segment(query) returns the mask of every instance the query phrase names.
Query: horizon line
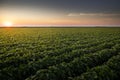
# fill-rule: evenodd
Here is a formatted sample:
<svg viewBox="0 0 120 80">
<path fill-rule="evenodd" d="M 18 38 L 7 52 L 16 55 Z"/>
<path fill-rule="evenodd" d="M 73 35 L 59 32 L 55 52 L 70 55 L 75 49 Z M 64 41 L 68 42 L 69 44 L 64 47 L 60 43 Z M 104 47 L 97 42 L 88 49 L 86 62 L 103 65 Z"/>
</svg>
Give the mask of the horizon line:
<svg viewBox="0 0 120 80">
<path fill-rule="evenodd" d="M 16 25 L 8 26 L 0 25 L 0 27 L 120 27 L 120 25 Z"/>
</svg>

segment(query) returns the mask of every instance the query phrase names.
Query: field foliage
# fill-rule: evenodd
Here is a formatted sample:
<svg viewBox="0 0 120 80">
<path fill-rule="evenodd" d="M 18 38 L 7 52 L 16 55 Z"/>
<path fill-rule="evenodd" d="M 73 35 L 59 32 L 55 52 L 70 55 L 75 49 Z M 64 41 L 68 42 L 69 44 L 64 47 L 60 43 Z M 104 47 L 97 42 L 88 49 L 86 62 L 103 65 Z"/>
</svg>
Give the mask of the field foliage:
<svg viewBox="0 0 120 80">
<path fill-rule="evenodd" d="M 120 76 L 120 28 L 0 28 L 0 80 L 119 80 Z"/>
</svg>

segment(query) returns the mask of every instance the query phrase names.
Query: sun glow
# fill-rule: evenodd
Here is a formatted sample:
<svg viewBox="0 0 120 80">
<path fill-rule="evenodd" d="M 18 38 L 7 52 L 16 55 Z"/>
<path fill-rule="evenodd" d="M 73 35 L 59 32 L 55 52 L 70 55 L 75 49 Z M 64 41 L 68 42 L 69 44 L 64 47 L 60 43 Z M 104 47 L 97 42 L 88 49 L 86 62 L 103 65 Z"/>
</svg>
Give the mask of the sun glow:
<svg viewBox="0 0 120 80">
<path fill-rule="evenodd" d="M 11 27 L 13 25 L 12 22 L 5 22 L 4 21 L 3 26 L 7 27 Z"/>
</svg>

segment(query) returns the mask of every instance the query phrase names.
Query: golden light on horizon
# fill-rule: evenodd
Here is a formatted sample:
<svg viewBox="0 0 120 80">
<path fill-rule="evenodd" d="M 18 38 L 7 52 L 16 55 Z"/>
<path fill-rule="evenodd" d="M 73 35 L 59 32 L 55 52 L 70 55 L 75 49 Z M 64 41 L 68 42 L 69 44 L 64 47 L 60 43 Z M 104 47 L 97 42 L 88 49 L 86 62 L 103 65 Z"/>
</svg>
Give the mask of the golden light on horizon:
<svg viewBox="0 0 120 80">
<path fill-rule="evenodd" d="M 14 24 L 11 22 L 7 21 L 3 23 L 3 26 L 8 27 L 10 27 Z"/>
</svg>

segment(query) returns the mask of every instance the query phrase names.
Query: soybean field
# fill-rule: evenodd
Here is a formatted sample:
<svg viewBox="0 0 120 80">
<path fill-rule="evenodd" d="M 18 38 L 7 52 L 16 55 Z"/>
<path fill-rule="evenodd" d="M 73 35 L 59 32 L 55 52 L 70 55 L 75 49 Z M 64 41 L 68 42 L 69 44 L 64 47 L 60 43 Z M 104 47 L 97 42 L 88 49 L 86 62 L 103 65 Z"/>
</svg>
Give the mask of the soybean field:
<svg viewBox="0 0 120 80">
<path fill-rule="evenodd" d="M 120 28 L 0 28 L 0 80 L 119 80 L 120 78 Z"/>
</svg>

